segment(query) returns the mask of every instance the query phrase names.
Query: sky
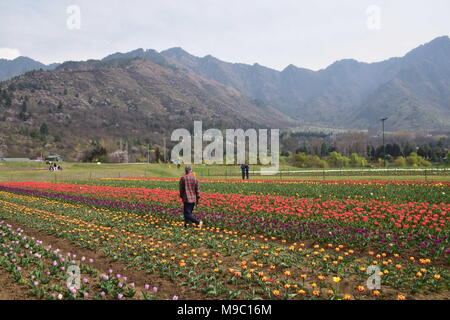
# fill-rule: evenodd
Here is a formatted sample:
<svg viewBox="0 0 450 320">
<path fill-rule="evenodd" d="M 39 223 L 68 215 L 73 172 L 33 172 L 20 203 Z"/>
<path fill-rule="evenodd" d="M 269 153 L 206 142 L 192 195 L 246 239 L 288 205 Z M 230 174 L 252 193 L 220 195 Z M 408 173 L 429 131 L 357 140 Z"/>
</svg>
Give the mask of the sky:
<svg viewBox="0 0 450 320">
<path fill-rule="evenodd" d="M 200 57 L 211 55 L 225 61 L 262 65 L 280 70 L 291 64 L 314 70 L 323 69 L 338 60 L 350 58 L 365 62 L 374 62 L 405 55 L 408 51 L 437 37 L 450 34 L 450 0 L 444 0 L 205 0 L 125 0 L 0 0 L 0 58 L 13 59 L 21 54 L 47 64 L 72 60 L 98 59 L 116 52 L 127 52 L 138 48 L 164 50 L 173 47 L 181 47 L 192 54 Z"/>
</svg>

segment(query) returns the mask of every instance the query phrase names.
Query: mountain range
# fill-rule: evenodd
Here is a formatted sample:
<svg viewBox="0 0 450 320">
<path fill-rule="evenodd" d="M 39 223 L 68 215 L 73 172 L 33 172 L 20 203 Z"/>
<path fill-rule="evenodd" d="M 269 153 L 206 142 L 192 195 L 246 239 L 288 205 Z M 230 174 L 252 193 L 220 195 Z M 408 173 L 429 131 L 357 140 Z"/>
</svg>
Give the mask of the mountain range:
<svg viewBox="0 0 450 320">
<path fill-rule="evenodd" d="M 272 106 L 301 124 L 306 124 L 357 129 L 366 129 L 370 126 L 377 126 L 381 117 L 389 116 L 391 129 L 419 130 L 450 129 L 450 40 L 447 35 L 436 39 L 411 51 L 402 58 L 394 58 L 376 63 L 363 63 L 350 59 L 337 61 L 324 70 L 314 71 L 290 65 L 280 72 L 257 64 L 252 65 L 224 62 L 211 56 L 200 58 L 192 55 L 180 48 L 173 48 L 159 53 L 153 50 L 140 49 L 123 54 L 115 53 L 102 60 L 140 58 L 165 66 L 174 66 L 191 71 L 205 78 L 236 89 L 255 100 L 256 104 Z"/>
<path fill-rule="evenodd" d="M 336 61 L 324 70 L 314 71 L 290 65 L 281 71 L 254 64 L 228 63 L 211 56 L 197 57 L 178 47 L 162 51 L 138 49 L 127 53 L 115 53 L 102 59 L 46 65 L 25 57 L 20 57 L 14 60 L 0 60 L 0 93 L 0 130 L 10 128 L 32 129 L 43 123 L 49 124 L 53 131 L 61 134 L 65 131 L 80 132 L 76 138 L 111 136 L 144 137 L 160 141 L 167 132 L 179 127 L 191 128 L 193 120 L 203 120 L 206 126 L 224 128 L 268 127 L 289 128 L 308 126 L 347 129 L 366 129 L 379 126 L 380 117 L 388 117 L 387 130 L 450 131 L 450 37 L 443 36 L 412 50 L 404 56 L 375 63 L 365 63 L 350 59 Z"/>
<path fill-rule="evenodd" d="M 60 64 L 56 63 L 46 65 L 27 57 L 21 56 L 12 60 L 0 59 L 0 81 L 4 81 L 27 72 L 29 71 L 42 69 L 43 70 L 52 70 L 56 68 Z"/>
</svg>

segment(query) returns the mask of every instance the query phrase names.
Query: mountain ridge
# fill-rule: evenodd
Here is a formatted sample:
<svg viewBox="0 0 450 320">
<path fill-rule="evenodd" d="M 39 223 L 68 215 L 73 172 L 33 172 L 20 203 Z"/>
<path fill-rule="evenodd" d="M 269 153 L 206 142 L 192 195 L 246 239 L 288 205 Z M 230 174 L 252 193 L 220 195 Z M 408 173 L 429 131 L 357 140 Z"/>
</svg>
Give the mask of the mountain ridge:
<svg viewBox="0 0 450 320">
<path fill-rule="evenodd" d="M 60 64 L 54 63 L 47 65 L 40 62 L 24 56 L 20 56 L 12 60 L 4 59 L 0 59 L 0 81 L 4 81 L 27 72 L 40 69 L 47 70 L 53 70 Z"/>
<path fill-rule="evenodd" d="M 441 36 L 408 52 L 402 57 L 396 57 L 373 63 L 362 62 L 352 59 L 344 59 L 336 61 L 324 69 L 314 71 L 290 64 L 280 71 L 257 64 L 250 64 L 226 62 L 209 55 L 198 57 L 189 53 L 180 47 L 174 47 L 159 52 L 153 49 L 140 48 L 124 53 L 116 52 L 101 59 L 78 62 L 66 62 L 56 67 L 56 71 L 68 68 L 89 68 L 106 64 L 119 66 L 121 62 L 136 59 L 142 59 L 176 72 L 182 72 L 186 75 L 194 75 L 238 91 L 255 105 L 264 106 L 294 120 L 298 124 L 303 124 L 354 129 L 365 129 L 378 124 L 378 109 L 391 117 L 392 128 L 410 130 L 450 130 L 450 78 L 450 37 Z"/>
</svg>

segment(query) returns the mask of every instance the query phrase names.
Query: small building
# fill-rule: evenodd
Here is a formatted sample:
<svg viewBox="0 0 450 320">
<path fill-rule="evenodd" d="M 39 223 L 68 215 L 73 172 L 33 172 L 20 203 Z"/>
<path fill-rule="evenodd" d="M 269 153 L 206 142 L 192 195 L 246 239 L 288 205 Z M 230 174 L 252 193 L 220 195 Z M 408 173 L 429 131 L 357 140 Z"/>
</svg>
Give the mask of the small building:
<svg viewBox="0 0 450 320">
<path fill-rule="evenodd" d="M 45 161 L 55 162 L 59 162 L 63 161 L 63 157 L 62 157 L 59 155 L 50 155 L 46 157 L 45 156 Z"/>
</svg>

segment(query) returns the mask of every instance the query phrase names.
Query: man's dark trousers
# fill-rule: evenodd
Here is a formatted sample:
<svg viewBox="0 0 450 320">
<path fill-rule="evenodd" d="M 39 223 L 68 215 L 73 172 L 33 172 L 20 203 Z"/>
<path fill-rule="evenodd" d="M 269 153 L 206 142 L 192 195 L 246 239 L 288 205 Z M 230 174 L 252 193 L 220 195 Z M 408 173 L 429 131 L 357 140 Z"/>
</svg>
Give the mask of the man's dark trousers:
<svg viewBox="0 0 450 320">
<path fill-rule="evenodd" d="M 184 202 L 184 207 L 183 214 L 184 212 L 185 227 L 187 223 L 194 223 L 198 225 L 199 223 L 200 222 L 196 219 L 194 217 L 192 214 L 193 208 L 194 210 L 195 203 L 190 203 Z"/>
</svg>

